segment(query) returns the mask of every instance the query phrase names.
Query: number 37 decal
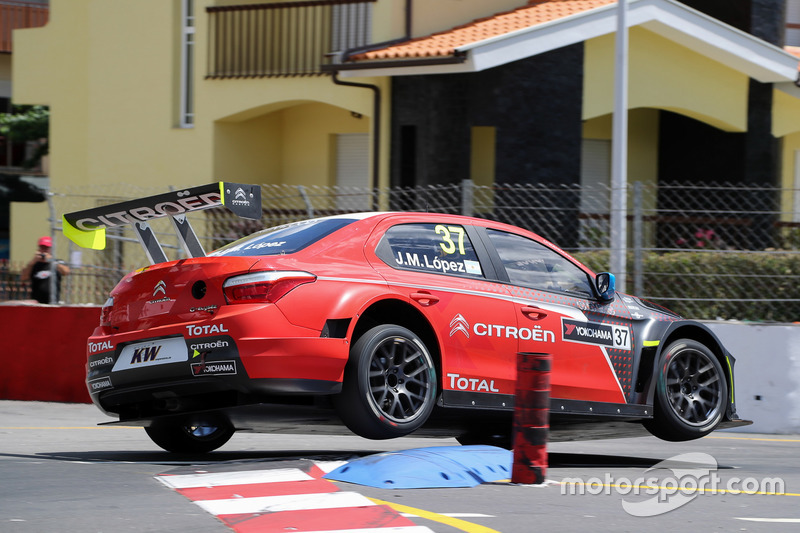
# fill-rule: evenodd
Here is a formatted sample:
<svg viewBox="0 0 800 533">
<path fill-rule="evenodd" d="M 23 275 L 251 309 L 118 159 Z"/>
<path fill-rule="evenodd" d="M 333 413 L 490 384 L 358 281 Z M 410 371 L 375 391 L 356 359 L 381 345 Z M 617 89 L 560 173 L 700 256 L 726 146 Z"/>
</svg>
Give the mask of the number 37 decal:
<svg viewBox="0 0 800 533">
<path fill-rule="evenodd" d="M 435 226 L 435 233 L 442 236 L 442 241 L 444 242 L 439 243 L 444 253 L 449 255 L 450 254 L 456 253 L 456 249 L 460 255 L 465 255 L 464 240 L 464 236 L 465 232 L 463 227 L 459 226 L 445 226 L 440 224 Z M 457 241 L 453 241 L 454 235 Z"/>
</svg>

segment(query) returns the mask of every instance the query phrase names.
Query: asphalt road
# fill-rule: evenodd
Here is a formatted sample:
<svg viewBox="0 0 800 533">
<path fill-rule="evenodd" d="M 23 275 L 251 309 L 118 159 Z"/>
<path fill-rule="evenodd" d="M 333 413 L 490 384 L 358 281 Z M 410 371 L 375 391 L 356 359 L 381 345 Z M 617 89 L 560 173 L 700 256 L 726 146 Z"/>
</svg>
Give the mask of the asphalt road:
<svg viewBox="0 0 800 533">
<path fill-rule="evenodd" d="M 390 504 L 416 524 L 435 532 L 526 533 L 536 530 L 569 531 L 627 531 L 691 529 L 697 531 L 797 531 L 800 521 L 800 435 L 769 435 L 717 432 L 707 438 L 687 443 L 666 443 L 651 437 L 551 444 L 546 485 L 534 486 L 499 482 L 468 488 L 390 490 L 336 482 L 336 487 Z M 157 479 L 164 475 L 283 469 L 303 459 L 338 461 L 383 452 L 423 447 L 456 445 L 454 440 L 410 438 L 376 442 L 354 437 L 314 437 L 238 433 L 222 449 L 203 457 L 180 457 L 162 451 L 150 442 L 141 428 L 97 427 L 96 423 L 110 420 L 90 405 L 0 401 L 0 532 L 72 532 L 169 531 L 217 532 L 232 531 L 219 519 Z"/>
</svg>

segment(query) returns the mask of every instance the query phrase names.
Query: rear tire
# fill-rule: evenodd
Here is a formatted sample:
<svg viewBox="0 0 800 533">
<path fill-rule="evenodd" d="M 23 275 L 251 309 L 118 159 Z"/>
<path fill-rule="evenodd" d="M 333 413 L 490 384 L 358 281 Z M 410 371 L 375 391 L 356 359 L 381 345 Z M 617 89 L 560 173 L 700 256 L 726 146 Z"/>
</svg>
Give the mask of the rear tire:
<svg viewBox="0 0 800 533">
<path fill-rule="evenodd" d="M 434 408 L 437 384 L 436 371 L 430 352 L 419 337 L 411 331 L 401 326 L 388 324 L 374 327 L 361 336 L 351 348 L 349 360 L 345 370 L 342 392 L 334 398 L 334 405 L 338 415 L 347 427 L 359 436 L 372 439 L 388 439 L 408 435 L 422 426 Z"/>
<path fill-rule="evenodd" d="M 645 422 L 645 427 L 654 435 L 664 440 L 673 441 L 683 441 L 701 438 L 715 429 L 722 419 L 727 408 L 728 388 L 726 375 L 716 356 L 705 346 L 693 340 L 681 339 L 670 344 L 662 353 L 658 370 L 654 406 L 654 418 Z"/>
<path fill-rule="evenodd" d="M 148 435 L 155 444 L 167 451 L 177 453 L 197 454 L 210 452 L 224 445 L 232 436 L 235 430 L 227 420 L 216 420 L 204 422 L 190 422 L 160 421 L 156 420 L 151 426 L 144 428 Z"/>
</svg>

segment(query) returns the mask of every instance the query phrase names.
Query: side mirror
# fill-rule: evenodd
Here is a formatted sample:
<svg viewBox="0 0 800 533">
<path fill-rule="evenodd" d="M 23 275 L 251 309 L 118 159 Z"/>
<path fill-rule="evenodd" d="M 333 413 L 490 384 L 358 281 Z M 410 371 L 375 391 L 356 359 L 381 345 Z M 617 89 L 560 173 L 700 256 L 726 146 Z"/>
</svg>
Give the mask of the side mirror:
<svg viewBox="0 0 800 533">
<path fill-rule="evenodd" d="M 595 287 L 601 301 L 606 302 L 613 301 L 615 297 L 615 276 L 609 272 L 598 273 L 595 279 Z"/>
</svg>

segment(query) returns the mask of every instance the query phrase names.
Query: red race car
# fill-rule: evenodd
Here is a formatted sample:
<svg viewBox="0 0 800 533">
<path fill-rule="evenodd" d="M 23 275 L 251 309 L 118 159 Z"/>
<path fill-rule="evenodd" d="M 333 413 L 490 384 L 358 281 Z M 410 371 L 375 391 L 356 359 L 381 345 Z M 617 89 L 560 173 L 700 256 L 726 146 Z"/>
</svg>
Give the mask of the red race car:
<svg viewBox="0 0 800 533">
<path fill-rule="evenodd" d="M 105 228 L 131 224 L 153 264 L 126 275 L 112 291 L 88 344 L 87 386 L 94 404 L 124 424 L 142 424 L 155 444 L 174 452 L 207 452 L 222 446 L 237 429 L 307 433 L 338 433 L 345 427 L 364 438 L 381 439 L 415 435 L 456 436 L 462 443 L 507 442 L 514 408 L 517 353 L 544 352 L 552 353 L 550 439 L 603 437 L 639 434 L 643 427 L 664 440 L 698 439 L 716 428 L 747 424 L 736 416 L 733 392 L 733 358 L 708 328 L 642 299 L 616 292 L 611 273 L 595 274 L 553 244 L 522 228 L 476 218 L 433 213 L 377 212 L 331 216 L 264 229 L 206 254 L 185 218 L 186 212 L 224 205 L 242 217 L 261 218 L 260 187 L 221 182 L 64 215 L 64 233 L 82 246 L 103 248 Z M 170 216 L 188 258 L 168 260 L 149 226 L 149 219 Z"/>
</svg>

